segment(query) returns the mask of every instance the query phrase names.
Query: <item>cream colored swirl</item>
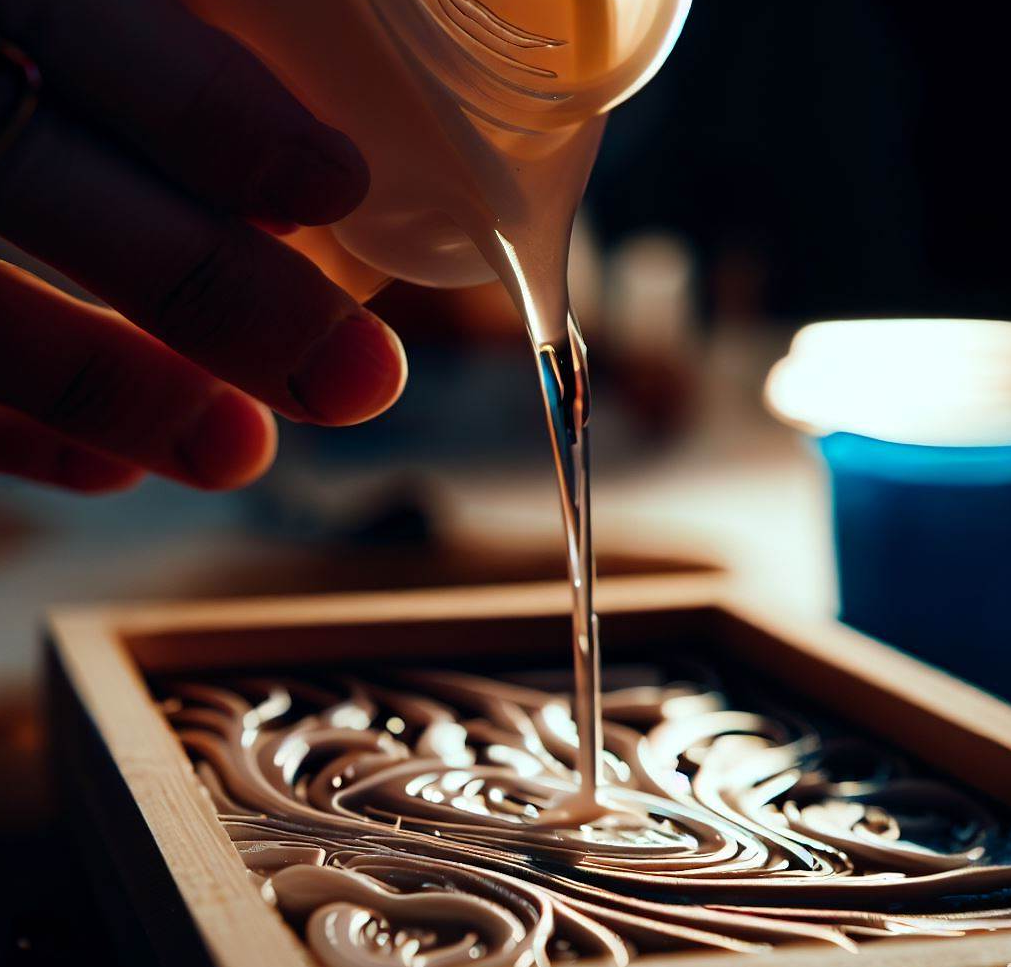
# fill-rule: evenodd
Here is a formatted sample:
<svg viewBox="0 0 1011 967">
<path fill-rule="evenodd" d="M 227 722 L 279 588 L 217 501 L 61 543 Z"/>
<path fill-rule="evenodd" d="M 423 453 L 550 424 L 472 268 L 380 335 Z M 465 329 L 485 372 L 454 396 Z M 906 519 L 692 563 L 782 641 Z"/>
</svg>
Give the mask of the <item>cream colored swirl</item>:
<svg viewBox="0 0 1011 967">
<path fill-rule="evenodd" d="M 908 934 L 947 936 L 1011 927 L 1011 867 L 996 863 L 1005 832 L 983 804 L 936 780 L 916 776 L 901 762 L 856 742 L 828 739 L 786 716 L 735 710 L 718 688 L 686 682 L 605 692 L 605 807 L 591 815 L 569 814 L 577 790 L 575 730 L 565 695 L 457 673 L 415 672 L 390 685 L 348 679 L 325 684 L 283 679 L 163 684 L 165 708 L 238 849 L 266 897 L 302 936 L 320 963 L 417 967 L 548 965 L 585 957 L 622 966 L 637 954 L 697 946 L 747 952 L 794 940 L 820 940 L 853 949 L 858 941 Z"/>
</svg>

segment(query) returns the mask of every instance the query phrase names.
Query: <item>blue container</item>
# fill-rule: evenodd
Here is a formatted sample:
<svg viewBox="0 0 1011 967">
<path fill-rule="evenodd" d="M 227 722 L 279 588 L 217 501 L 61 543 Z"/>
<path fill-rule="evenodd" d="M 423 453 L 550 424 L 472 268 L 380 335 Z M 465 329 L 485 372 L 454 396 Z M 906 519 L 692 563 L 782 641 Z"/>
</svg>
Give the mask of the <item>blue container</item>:
<svg viewBox="0 0 1011 967">
<path fill-rule="evenodd" d="M 831 473 L 835 538 L 842 621 L 1000 694 L 1011 697 L 1011 446 L 971 447 L 935 447 L 887 442 L 848 433 L 835 433 L 820 439 L 819 445 Z"/>
</svg>

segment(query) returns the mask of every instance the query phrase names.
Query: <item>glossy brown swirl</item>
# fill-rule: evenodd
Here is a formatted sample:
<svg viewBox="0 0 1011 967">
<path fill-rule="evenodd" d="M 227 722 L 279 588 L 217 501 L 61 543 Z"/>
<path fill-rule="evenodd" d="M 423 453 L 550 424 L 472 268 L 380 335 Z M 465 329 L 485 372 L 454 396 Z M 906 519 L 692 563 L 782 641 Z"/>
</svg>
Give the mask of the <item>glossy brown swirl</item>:
<svg viewBox="0 0 1011 967">
<path fill-rule="evenodd" d="M 718 688 L 689 682 L 621 689 L 604 694 L 605 787 L 600 808 L 588 810 L 577 794 L 575 730 L 565 695 L 452 672 L 416 672 L 387 685 L 347 679 L 329 685 L 282 679 L 166 684 L 164 707 L 262 894 L 300 934 L 321 964 L 421 967 L 546 965 L 585 958 L 622 966 L 637 954 L 704 946 L 748 953 L 787 941 L 814 940 L 854 949 L 862 941 L 908 934 L 946 936 L 1011 927 L 1011 867 L 996 862 L 1006 848 L 1004 831 L 985 806 L 950 786 L 916 775 L 889 755 L 849 740 L 829 739 L 787 715 L 734 710 Z"/>
</svg>

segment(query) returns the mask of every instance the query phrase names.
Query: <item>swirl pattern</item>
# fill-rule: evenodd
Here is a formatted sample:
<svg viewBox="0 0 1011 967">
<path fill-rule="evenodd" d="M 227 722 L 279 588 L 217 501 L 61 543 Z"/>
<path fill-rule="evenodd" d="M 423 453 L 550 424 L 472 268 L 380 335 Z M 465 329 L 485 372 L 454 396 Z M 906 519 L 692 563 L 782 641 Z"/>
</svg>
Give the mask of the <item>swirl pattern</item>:
<svg viewBox="0 0 1011 967">
<path fill-rule="evenodd" d="M 944 937 L 1011 927 L 1011 866 L 1001 864 L 1005 830 L 984 804 L 873 747 L 823 732 L 785 712 L 765 713 L 736 709 L 715 682 L 620 688 L 603 694 L 606 785 L 596 812 L 580 813 L 576 772 L 577 738 L 565 694 L 453 672 L 413 672 L 394 681 L 269 679 L 161 683 L 163 706 L 260 891 L 325 965 L 432 967 L 541 967 L 586 958 L 621 967 L 639 954 L 705 947 L 748 953 L 791 941 L 819 941 L 854 950 L 864 941 L 914 934 Z"/>
</svg>

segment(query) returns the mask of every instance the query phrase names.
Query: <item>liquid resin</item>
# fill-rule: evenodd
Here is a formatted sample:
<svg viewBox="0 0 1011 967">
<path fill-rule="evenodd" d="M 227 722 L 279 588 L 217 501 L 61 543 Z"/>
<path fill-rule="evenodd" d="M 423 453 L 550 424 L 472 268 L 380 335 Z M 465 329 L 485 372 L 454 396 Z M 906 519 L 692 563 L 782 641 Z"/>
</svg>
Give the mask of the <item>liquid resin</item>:
<svg viewBox="0 0 1011 967">
<path fill-rule="evenodd" d="M 548 965 L 583 959 L 622 967 L 638 955 L 702 948 L 747 953 L 790 942 L 818 942 L 855 951 L 864 943 L 910 936 L 950 937 L 1011 927 L 1008 823 L 981 801 L 914 768 L 899 756 L 748 689 L 742 702 L 705 667 L 669 682 L 638 667 L 615 671 L 626 683 L 603 694 L 603 776 L 613 809 L 579 825 L 554 826 L 543 820 L 579 792 L 579 753 L 568 695 L 540 685 L 537 673 L 489 678 L 455 671 L 403 671 L 378 681 L 325 674 L 161 682 L 164 708 L 257 886 L 324 964 Z"/>
<path fill-rule="evenodd" d="M 352 135 L 373 172 L 370 192 L 360 208 L 332 229 L 339 245 L 373 270 L 427 285 L 469 285 L 498 276 L 511 295 L 526 324 L 537 361 L 558 480 L 572 591 L 576 719 L 581 740 L 581 792 L 551 822 L 579 821 L 604 808 L 596 792 L 600 781 L 599 643 L 593 607 L 594 568 L 590 519 L 589 442 L 589 379 L 584 342 L 568 303 L 567 266 L 572 223 L 594 160 L 608 110 L 647 82 L 672 48 L 688 10 L 687 0 L 642 0 L 634 5 L 607 0 L 404 0 L 395 4 L 374 0 L 190 0 L 197 13 L 247 42 L 320 118 Z"/>
</svg>

